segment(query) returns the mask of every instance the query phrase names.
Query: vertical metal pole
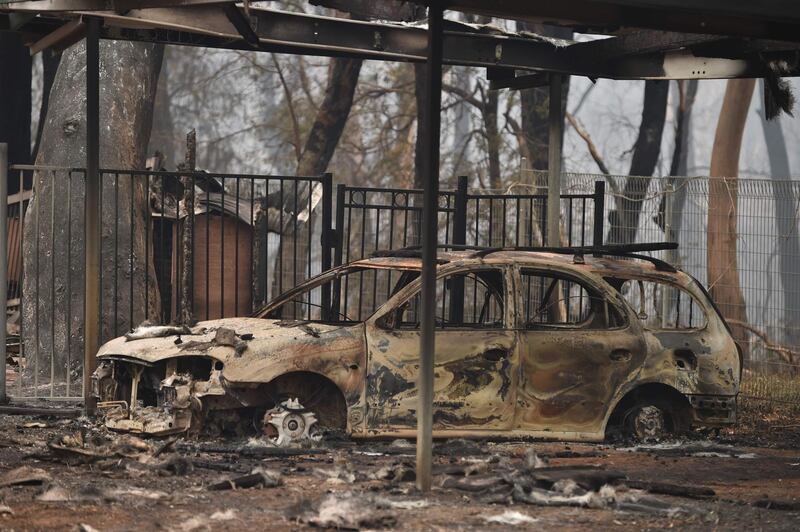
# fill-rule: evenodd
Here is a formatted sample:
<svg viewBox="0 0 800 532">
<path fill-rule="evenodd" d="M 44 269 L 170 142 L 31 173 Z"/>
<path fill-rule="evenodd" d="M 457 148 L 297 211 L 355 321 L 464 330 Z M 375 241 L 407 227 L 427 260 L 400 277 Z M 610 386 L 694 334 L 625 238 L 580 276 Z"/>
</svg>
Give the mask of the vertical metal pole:
<svg viewBox="0 0 800 532">
<path fill-rule="evenodd" d="M 419 391 L 416 474 L 418 490 L 430 492 L 432 480 L 432 440 L 436 296 L 436 256 L 437 252 L 440 128 L 442 58 L 443 36 L 443 9 L 440 3 L 432 2 L 428 12 L 428 47 L 425 112 L 428 123 L 423 132 L 423 174 L 426 179 L 423 189 L 422 244 L 422 270 L 421 279 L 422 291 Z"/>
<path fill-rule="evenodd" d="M 86 74 L 87 152 L 85 187 L 85 221 L 84 225 L 85 253 L 85 268 L 84 341 L 83 388 L 84 404 L 87 415 L 93 415 L 95 410 L 91 387 L 91 376 L 95 368 L 95 356 L 98 348 L 100 315 L 100 273 L 99 264 L 100 242 L 100 211 L 99 144 L 99 19 L 91 18 L 88 22 L 86 41 Z"/>
<path fill-rule="evenodd" d="M 6 384 L 6 368 L 5 357 L 7 310 L 7 204 L 8 164 L 8 143 L 0 143 L 0 301 L 3 307 L 0 313 L 0 343 L 3 347 L 3 369 L 0 373 L 0 403 L 7 403 Z M 23 197 L 23 191 L 21 187 L 19 196 Z"/>
<path fill-rule="evenodd" d="M 564 117 L 562 111 L 562 74 L 550 73 L 549 107 L 549 130 L 548 153 L 548 186 L 547 209 L 547 246 L 560 246 L 560 203 L 562 142 Z"/>
<path fill-rule="evenodd" d="M 467 219 L 468 183 L 468 176 L 459 176 L 458 178 L 454 204 L 453 223 L 453 232 L 452 243 L 456 245 L 466 245 Z M 462 323 L 464 312 L 464 276 L 458 276 L 453 278 L 450 293 L 450 321 L 455 324 Z"/>
<path fill-rule="evenodd" d="M 604 223 L 605 217 L 604 213 L 605 207 L 605 181 L 595 181 L 594 202 L 593 238 L 593 246 L 602 246 L 604 238 Z"/>
<path fill-rule="evenodd" d="M 322 188 L 322 196 L 321 243 L 322 247 L 321 254 L 321 272 L 325 272 L 331 268 L 332 262 L 333 233 L 332 226 L 332 197 L 333 193 L 332 186 L 333 177 L 331 173 L 327 173 L 323 175 Z M 321 320 L 331 320 L 337 318 L 330 316 L 331 306 L 331 283 L 327 283 L 322 287 L 321 302 Z"/>
<path fill-rule="evenodd" d="M 665 192 L 664 226 L 665 232 L 665 240 L 669 242 L 676 241 L 671 224 L 673 215 L 674 184 L 668 179 Z M 662 307 L 661 311 L 662 321 L 662 327 L 665 328 L 669 327 L 669 316 L 673 294 L 673 290 L 665 283 L 660 284 L 662 291 L 661 298 Z M 677 250 L 666 250 L 667 262 L 674 265 L 677 261 Z"/>
</svg>

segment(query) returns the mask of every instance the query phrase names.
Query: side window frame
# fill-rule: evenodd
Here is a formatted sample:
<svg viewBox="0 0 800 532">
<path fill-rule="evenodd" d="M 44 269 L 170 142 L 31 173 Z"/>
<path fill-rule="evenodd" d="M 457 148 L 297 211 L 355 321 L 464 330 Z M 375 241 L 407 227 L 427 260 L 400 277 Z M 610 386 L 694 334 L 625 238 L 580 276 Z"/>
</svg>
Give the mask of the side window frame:
<svg viewBox="0 0 800 532">
<path fill-rule="evenodd" d="M 436 327 L 436 332 L 449 331 L 484 331 L 513 330 L 514 324 L 512 307 L 516 308 L 516 300 L 513 296 L 511 289 L 512 283 L 511 270 L 507 265 L 493 264 L 477 264 L 466 266 L 440 269 L 437 273 L 437 283 L 444 278 L 460 274 L 468 274 L 481 271 L 497 271 L 501 276 L 503 284 L 502 293 L 504 297 L 503 308 L 503 323 L 501 327 L 495 328 L 465 327 L 467 326 Z M 377 328 L 388 331 L 419 331 L 419 329 L 403 328 L 387 322 L 402 306 L 411 300 L 421 292 L 421 282 L 418 278 L 393 296 L 394 301 L 389 300 L 371 319 Z"/>
<path fill-rule="evenodd" d="M 664 332 L 695 332 L 704 331 L 709 325 L 709 309 L 704 306 L 703 299 L 695 294 L 687 287 L 667 280 L 636 276 L 619 277 L 609 276 L 604 276 L 604 281 L 611 284 L 608 280 L 609 277 L 614 279 L 621 280 L 620 288 L 617 292 L 624 303 L 631 310 L 635 316 L 638 316 L 639 309 L 635 308 L 633 304 L 629 302 L 622 293 L 621 288 L 627 282 L 649 282 L 663 285 L 684 294 L 689 298 L 702 314 L 704 323 L 700 326 L 696 327 L 674 327 L 652 326 L 648 325 L 641 319 L 637 320 L 643 328 L 651 331 Z"/>
<path fill-rule="evenodd" d="M 516 305 L 519 310 L 517 314 L 516 328 L 521 331 L 571 331 L 576 330 L 599 331 L 616 331 L 623 330 L 629 327 L 631 323 L 630 317 L 627 311 L 628 306 L 620 295 L 614 291 L 617 297 L 613 297 L 604 290 L 602 285 L 591 279 L 573 273 L 535 265 L 519 265 L 515 268 L 516 272 L 515 278 L 519 285 L 515 299 Z M 544 322 L 540 328 L 528 327 L 524 314 L 525 304 L 523 290 L 523 280 L 524 272 L 530 272 L 540 276 L 575 283 L 581 286 L 590 298 L 594 294 L 603 299 L 607 308 L 604 327 L 587 327 L 584 322 L 578 323 L 548 324 Z M 620 323 L 614 326 L 609 325 L 609 316 L 612 311 L 618 316 Z M 608 290 L 614 290 L 609 285 Z M 606 284 L 604 279 L 601 284 Z"/>
</svg>

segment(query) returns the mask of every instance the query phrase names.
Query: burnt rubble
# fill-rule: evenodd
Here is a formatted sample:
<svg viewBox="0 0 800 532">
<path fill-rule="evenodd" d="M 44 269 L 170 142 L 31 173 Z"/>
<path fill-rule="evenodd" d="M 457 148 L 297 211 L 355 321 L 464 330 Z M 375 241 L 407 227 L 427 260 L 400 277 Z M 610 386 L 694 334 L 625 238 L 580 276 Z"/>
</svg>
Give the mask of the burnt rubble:
<svg viewBox="0 0 800 532">
<path fill-rule="evenodd" d="M 182 434 L 155 440 L 111 432 L 103 424 L 82 418 L 69 420 L 16 418 L 15 429 L 0 438 L 0 450 L 6 458 L 0 464 L 0 518 L 13 518 L 25 504 L 110 506 L 192 505 L 202 500 L 203 509 L 170 525 L 208 528 L 241 518 L 242 510 L 216 503 L 214 497 L 243 492 L 274 500 L 290 497 L 277 511 L 278 519 L 313 527 L 349 529 L 398 527 L 411 516 L 423 515 L 430 507 L 458 505 L 482 510 L 469 516 L 477 526 L 523 526 L 539 522 L 547 508 L 565 508 L 580 512 L 608 512 L 616 519 L 658 519 L 701 525 L 718 523 L 722 505 L 746 505 L 753 510 L 790 513 L 799 509 L 792 499 L 762 496 L 747 503 L 724 500 L 709 486 L 673 481 L 616 467 L 610 457 L 640 456 L 660 460 L 661 450 L 669 460 L 725 460 L 748 464 L 758 459 L 744 460 L 735 457 L 751 453 L 746 449 L 693 442 L 652 445 L 638 449 L 602 446 L 473 441 L 456 439 L 440 441 L 435 444 L 434 490 L 425 498 L 415 489 L 414 444 L 405 440 L 359 443 L 336 437 L 284 447 L 275 446 L 266 436 L 240 440 L 186 439 Z M 8 467 L 11 456 L 19 456 L 14 468 Z"/>
</svg>

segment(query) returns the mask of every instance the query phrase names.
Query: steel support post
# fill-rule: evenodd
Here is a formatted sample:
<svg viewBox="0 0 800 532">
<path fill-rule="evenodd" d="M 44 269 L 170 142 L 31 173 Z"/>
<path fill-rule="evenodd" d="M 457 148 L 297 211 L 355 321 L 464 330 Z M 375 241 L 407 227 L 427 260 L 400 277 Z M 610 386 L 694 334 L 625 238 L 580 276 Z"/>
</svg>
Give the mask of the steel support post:
<svg viewBox="0 0 800 532">
<path fill-rule="evenodd" d="M 0 404 L 7 403 L 5 360 L 5 356 L 7 313 L 7 198 L 8 172 L 8 144 L 4 143 L 0 143 L 0 301 L 4 307 L 0 313 L 0 345 L 4 345 L 4 367 L 2 372 L 0 372 Z"/>
<path fill-rule="evenodd" d="M 425 178 L 423 199 L 422 234 L 422 269 L 421 278 L 422 292 L 420 358 L 418 385 L 418 413 L 416 475 L 418 488 L 423 492 L 430 492 L 432 480 L 432 437 L 435 340 L 436 283 L 438 220 L 439 169 L 441 90 L 443 36 L 443 7 L 439 2 L 433 2 L 428 9 L 428 46 L 425 113 L 428 123 L 423 132 L 423 174 Z"/>
<path fill-rule="evenodd" d="M 562 75 L 551 72 L 550 77 L 549 104 L 549 130 L 548 153 L 548 186 L 547 209 L 547 246 L 560 246 L 560 203 L 561 181 L 561 164 L 563 129 L 564 118 L 562 110 Z"/>
<path fill-rule="evenodd" d="M 96 18 L 89 18 L 86 39 L 86 107 L 87 125 L 86 156 L 84 237 L 85 241 L 85 285 L 83 387 L 84 404 L 87 415 L 93 415 L 95 410 L 95 402 L 92 396 L 91 376 L 95 368 L 95 358 L 99 345 L 100 303 L 100 223 L 99 214 L 100 208 L 99 141 L 99 40 L 100 20 Z"/>
</svg>

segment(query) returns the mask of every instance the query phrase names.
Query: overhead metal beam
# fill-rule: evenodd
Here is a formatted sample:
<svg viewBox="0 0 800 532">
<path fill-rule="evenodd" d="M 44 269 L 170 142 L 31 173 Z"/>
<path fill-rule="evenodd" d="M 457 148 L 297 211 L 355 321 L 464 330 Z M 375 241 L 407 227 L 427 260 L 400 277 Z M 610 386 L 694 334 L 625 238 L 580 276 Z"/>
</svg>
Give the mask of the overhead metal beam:
<svg viewBox="0 0 800 532">
<path fill-rule="evenodd" d="M 173 7 L 230 3 L 235 0 L 110 0 L 0 0 L 0 8 L 13 9 L 19 11 L 48 12 L 83 11 L 103 11 L 112 8 L 121 13 L 132 9 Z"/>
<path fill-rule="evenodd" d="M 621 28 L 638 28 L 695 33 L 706 33 L 738 37 L 772 38 L 798 42 L 800 38 L 800 11 L 793 0 L 702 0 L 559 0 L 555 2 L 532 2 L 528 0 L 452 0 L 447 9 L 509 19 L 526 20 L 570 27 L 582 33 L 612 33 Z M 426 0 L 413 0 L 422 3 Z"/>
<path fill-rule="evenodd" d="M 548 73 L 542 72 L 543 73 L 530 74 L 512 77 L 490 80 L 490 90 L 506 89 L 519 90 L 550 85 L 550 77 Z"/>
<path fill-rule="evenodd" d="M 396 24 L 371 22 L 252 8 L 248 19 L 239 7 L 230 6 L 228 16 L 217 4 L 183 8 L 141 9 L 121 14 L 114 12 L 93 12 L 104 19 L 102 38 L 246 50 L 254 50 L 254 34 L 258 39 L 257 49 L 270 52 L 394 61 L 426 62 L 427 37 L 425 28 Z M 702 79 L 744 77 L 762 77 L 768 73 L 765 60 L 753 41 L 736 41 L 721 49 L 710 36 L 643 32 L 635 36 L 562 46 L 549 41 L 505 35 L 474 33 L 459 29 L 443 31 L 443 63 L 525 71 L 547 71 L 593 78 L 628 79 Z M 800 44 L 763 41 L 771 54 L 793 58 Z M 708 54 L 721 54 L 730 49 L 739 51 L 735 57 L 710 57 L 696 51 L 692 54 L 683 44 Z M 25 28 L 50 31 L 40 16 Z M 793 60 L 785 63 L 791 68 L 784 76 L 800 75 L 800 66 Z M 682 48 L 665 52 L 660 50 L 675 47 Z M 743 44 L 738 48 L 731 48 L 735 42 Z M 642 53 L 634 53 L 639 45 Z"/>
<path fill-rule="evenodd" d="M 568 47 L 567 53 L 573 55 L 592 55 L 597 62 L 603 62 L 612 59 L 618 59 L 630 55 L 638 55 L 676 50 L 699 44 L 721 40 L 723 38 L 717 35 L 670 32 L 647 30 L 639 30 L 620 34 L 614 37 L 604 38 L 576 43 Z"/>
</svg>

